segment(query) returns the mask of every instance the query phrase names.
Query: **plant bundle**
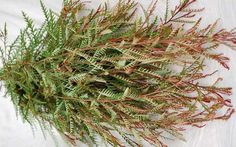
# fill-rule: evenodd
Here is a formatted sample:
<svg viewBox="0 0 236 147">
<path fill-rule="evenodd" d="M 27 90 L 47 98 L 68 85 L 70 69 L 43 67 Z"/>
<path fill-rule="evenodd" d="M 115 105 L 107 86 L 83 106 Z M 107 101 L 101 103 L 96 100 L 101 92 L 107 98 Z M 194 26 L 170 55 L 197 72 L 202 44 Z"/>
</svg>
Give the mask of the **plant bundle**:
<svg viewBox="0 0 236 147">
<path fill-rule="evenodd" d="M 161 138 L 167 138 L 166 133 L 182 139 L 182 132 L 186 125 L 191 126 L 202 127 L 204 122 L 219 119 L 227 120 L 234 113 L 230 100 L 224 97 L 231 94 L 231 88 L 217 86 L 220 78 L 212 84 L 204 85 L 198 81 L 208 77 L 216 72 L 204 74 L 206 67 L 205 60 L 214 60 L 229 70 L 227 63 L 230 59 L 214 51 L 221 45 L 236 46 L 236 30 L 227 31 L 223 29 L 216 31 L 217 22 L 202 29 L 198 27 L 202 19 L 192 21 L 193 17 L 204 9 L 193 9 L 189 7 L 197 0 L 184 0 L 171 11 L 167 5 L 165 16 L 161 17 L 153 14 L 157 1 L 153 2 L 147 10 L 143 10 L 146 17 L 137 17 L 136 12 L 139 7 L 137 3 L 131 0 L 120 0 L 112 11 L 107 4 L 101 5 L 95 10 L 91 10 L 86 16 L 79 16 L 85 9 L 86 2 L 77 1 L 64 1 L 64 7 L 59 15 L 54 14 L 51 10 L 46 9 L 45 5 L 41 2 L 42 9 L 45 16 L 45 22 L 39 27 L 35 27 L 33 21 L 24 12 L 23 15 L 27 25 L 20 33 L 16 40 L 10 45 L 7 44 L 7 33 L 6 28 L 0 33 L 3 44 L 1 55 L 3 66 L 0 72 L 0 78 L 3 82 L 6 89 L 6 93 L 11 99 L 22 118 L 32 124 L 37 120 L 43 125 L 48 123 L 66 136 L 73 145 L 76 140 L 97 144 L 97 137 L 100 136 L 105 142 L 114 146 L 142 146 L 143 141 L 158 146 L 166 146 Z M 226 110 L 225 114 L 219 115 L 217 110 Z M 183 24 L 192 23 L 190 28 L 186 29 Z"/>
</svg>

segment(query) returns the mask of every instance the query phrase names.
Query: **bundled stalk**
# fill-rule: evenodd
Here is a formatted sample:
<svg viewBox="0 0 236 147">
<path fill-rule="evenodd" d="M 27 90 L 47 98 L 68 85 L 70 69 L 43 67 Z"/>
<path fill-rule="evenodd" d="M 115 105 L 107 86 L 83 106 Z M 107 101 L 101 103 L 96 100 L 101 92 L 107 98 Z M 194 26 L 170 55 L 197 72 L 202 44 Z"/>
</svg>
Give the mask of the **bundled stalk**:
<svg viewBox="0 0 236 147">
<path fill-rule="evenodd" d="M 223 30 L 215 31 L 216 23 L 210 25 L 203 29 L 198 28 L 202 19 L 193 22 L 192 18 L 204 9 L 191 9 L 190 6 L 197 0 L 187 0 L 183 1 L 171 11 L 167 7 L 165 17 L 156 17 L 152 20 L 156 2 L 146 10 L 144 18 L 137 18 L 136 13 L 138 6 L 133 0 L 120 1 L 111 11 L 105 3 L 85 16 L 77 17 L 84 9 L 86 3 L 78 1 L 66 1 L 59 16 L 55 15 L 52 11 L 47 9 L 41 1 L 41 5 L 45 16 L 45 21 L 40 28 L 36 28 L 32 20 L 23 12 L 27 27 L 21 31 L 19 36 L 11 45 L 7 44 L 6 37 L 7 33 L 6 28 L 0 33 L 4 45 L 1 51 L 1 57 L 3 64 L 0 74 L 0 78 L 3 82 L 7 92 L 22 118 L 30 123 L 34 123 L 36 119 L 42 124 L 49 123 L 61 133 L 65 135 L 73 145 L 77 139 L 86 143 L 92 142 L 96 144 L 98 134 L 106 143 L 116 146 L 142 146 L 142 140 L 157 146 L 166 146 L 163 142 L 162 137 L 167 137 L 162 134 L 166 132 L 182 140 L 182 132 L 186 125 L 199 127 L 203 126 L 205 122 L 217 119 L 227 120 L 234 113 L 230 100 L 224 97 L 231 94 L 231 88 L 217 86 L 220 79 L 211 85 L 201 85 L 199 81 L 215 73 L 202 73 L 206 69 L 205 60 L 214 60 L 227 69 L 229 58 L 214 51 L 222 44 L 232 47 L 236 45 L 236 30 L 229 31 Z M 176 28 L 176 23 L 181 24 L 192 23 L 192 27 L 186 30 L 182 25 Z M 218 115 L 218 110 L 226 110 L 225 114 Z M 175 66 L 178 70 L 171 67 Z"/>
</svg>

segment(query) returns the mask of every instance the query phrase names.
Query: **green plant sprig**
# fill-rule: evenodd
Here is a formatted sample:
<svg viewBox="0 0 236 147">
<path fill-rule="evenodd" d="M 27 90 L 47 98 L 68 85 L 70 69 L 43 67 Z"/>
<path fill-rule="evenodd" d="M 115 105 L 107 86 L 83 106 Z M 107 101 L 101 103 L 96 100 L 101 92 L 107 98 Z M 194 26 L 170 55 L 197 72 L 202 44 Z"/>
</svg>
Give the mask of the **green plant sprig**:
<svg viewBox="0 0 236 147">
<path fill-rule="evenodd" d="M 101 5 L 96 10 L 92 10 L 87 16 L 77 17 L 84 10 L 85 3 L 78 1 L 64 1 L 64 7 L 58 17 L 41 2 L 41 6 L 46 20 L 39 29 L 34 26 L 33 20 L 23 13 L 27 26 L 22 31 L 12 45 L 6 45 L 7 34 L 6 27 L 1 33 L 4 44 L 0 51 L 3 64 L 0 74 L 0 79 L 4 82 L 7 92 L 23 119 L 30 123 L 38 120 L 44 126 L 46 122 L 54 127 L 61 133 L 65 135 L 73 145 L 77 139 L 86 143 L 91 142 L 97 144 L 97 134 L 106 142 L 114 146 L 142 146 L 142 139 L 154 145 L 165 146 L 162 140 L 164 131 L 182 140 L 182 127 L 186 125 L 201 127 L 203 122 L 219 119 L 228 119 L 234 111 L 229 100 L 223 97 L 231 94 L 231 88 L 218 87 L 219 78 L 213 85 L 201 85 L 198 81 L 215 73 L 202 74 L 206 66 L 204 60 L 208 59 L 215 60 L 229 70 L 227 63 L 229 59 L 222 54 L 213 53 L 221 44 L 235 46 L 235 30 L 227 31 L 223 29 L 215 32 L 216 22 L 201 30 L 199 26 L 201 19 L 193 22 L 192 18 L 204 9 L 191 9 L 190 6 L 197 0 L 186 0 L 182 2 L 172 11 L 167 8 L 164 18 L 151 20 L 157 2 L 153 3 L 145 14 L 145 19 L 136 18 L 137 3 L 131 0 L 124 1 L 120 0 L 113 10 L 108 8 L 107 4 Z M 187 30 L 182 27 L 175 28 L 174 23 L 193 23 L 192 27 Z M 223 115 L 218 115 L 218 110 L 226 108 L 227 112 Z M 178 66 L 180 71 L 173 70 L 170 66 Z M 118 133 L 119 137 L 114 135 L 114 131 Z"/>
</svg>

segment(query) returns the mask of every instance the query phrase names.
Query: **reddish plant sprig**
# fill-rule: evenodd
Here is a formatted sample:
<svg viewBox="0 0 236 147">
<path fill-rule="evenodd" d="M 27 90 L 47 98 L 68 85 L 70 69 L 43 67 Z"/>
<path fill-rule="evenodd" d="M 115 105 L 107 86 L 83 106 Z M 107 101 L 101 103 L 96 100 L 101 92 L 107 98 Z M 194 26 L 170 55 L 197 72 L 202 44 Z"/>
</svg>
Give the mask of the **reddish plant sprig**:
<svg viewBox="0 0 236 147">
<path fill-rule="evenodd" d="M 182 133 L 186 125 L 202 127 L 209 121 L 217 119 L 228 120 L 234 112 L 231 102 L 227 97 L 232 94 L 230 88 L 217 86 L 221 78 L 218 78 L 212 85 L 203 85 L 200 81 L 214 74 L 215 72 L 203 74 L 207 66 L 205 60 L 214 60 L 227 69 L 229 58 L 222 54 L 213 52 L 221 45 L 235 46 L 236 31 L 227 31 L 223 29 L 215 32 L 217 22 L 202 29 L 198 28 L 202 19 L 197 20 L 190 29 L 185 29 L 184 25 L 191 22 L 196 13 L 204 9 L 194 9 L 188 8 L 197 0 L 186 0 L 182 2 L 171 12 L 171 17 L 167 6 L 165 18 L 159 23 L 158 19 L 150 21 L 158 1 L 154 1 L 145 14 L 145 20 L 133 19 L 138 6 L 133 0 L 120 1 L 113 10 L 109 10 L 107 5 L 100 5 L 97 10 L 93 10 L 88 15 L 78 18 L 77 14 L 84 9 L 84 3 L 77 1 L 68 1 L 57 20 L 53 15 L 44 9 L 46 20 L 44 25 L 39 29 L 26 28 L 25 33 L 21 33 L 13 51 L 20 54 L 10 54 L 11 60 L 4 60 L 4 66 L 0 73 L 0 78 L 5 81 L 8 92 L 25 120 L 32 116 L 55 127 L 60 132 L 65 135 L 73 145 L 77 139 L 86 142 L 91 141 L 96 144 L 95 136 L 99 135 L 108 143 L 114 146 L 141 146 L 142 139 L 154 145 L 166 146 L 161 138 L 169 138 L 163 133 L 165 132 L 183 140 Z M 29 27 L 33 27 L 32 22 L 24 15 Z M 35 32 L 31 30 L 37 31 L 40 37 L 31 39 Z M 31 51 L 40 46 L 44 50 Z M 217 112 L 221 110 L 227 110 L 223 115 Z M 114 135 L 114 131 L 119 134 L 122 139 Z M 183 24 L 175 27 L 176 22 Z"/>
</svg>

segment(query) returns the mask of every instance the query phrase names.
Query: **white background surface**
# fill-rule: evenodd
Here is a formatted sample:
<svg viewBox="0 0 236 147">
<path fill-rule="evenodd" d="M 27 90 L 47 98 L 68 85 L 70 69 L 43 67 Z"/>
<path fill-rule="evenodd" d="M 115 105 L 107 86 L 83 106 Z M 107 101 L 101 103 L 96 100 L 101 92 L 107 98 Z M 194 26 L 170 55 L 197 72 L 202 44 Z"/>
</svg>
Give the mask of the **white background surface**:
<svg viewBox="0 0 236 147">
<path fill-rule="evenodd" d="M 24 124 L 21 119 L 17 119 L 15 113 L 14 108 L 8 97 L 4 98 L 1 94 L 0 101 L 0 147 L 54 147 L 55 144 L 50 136 L 48 136 L 46 141 L 39 129 L 35 131 L 35 138 L 33 135 L 31 128 L 28 124 Z M 236 147 L 236 115 L 233 115 L 231 119 L 226 122 L 220 121 L 210 123 L 205 127 L 201 129 L 193 128 L 189 128 L 185 134 L 186 142 L 177 140 L 173 141 L 166 141 L 169 147 Z M 8 22 L 9 38 L 11 41 L 19 32 L 20 28 L 25 26 L 21 13 L 22 10 L 26 12 L 30 17 L 34 19 L 36 24 L 41 24 L 43 17 L 40 7 L 39 0 L 0 0 L 0 25 L 3 26 L 4 22 Z M 226 28 L 231 29 L 236 26 L 236 0 L 198 0 L 197 5 L 201 7 L 205 7 L 207 9 L 202 13 L 203 17 L 203 26 L 219 18 L 221 18 L 220 25 Z M 223 86 L 229 86 L 234 87 L 232 99 L 233 103 L 236 107 L 236 52 L 224 47 L 219 49 L 219 52 L 222 52 L 231 59 L 230 64 L 231 70 L 229 71 L 222 69 L 210 79 L 206 82 L 211 82 L 218 77 L 224 77 Z M 59 12 L 63 0 L 44 0 L 46 6 L 53 9 L 55 12 Z M 213 70 L 220 67 L 214 62 L 209 63 L 209 70 Z M 55 133 L 58 139 L 59 147 L 66 147 L 66 145 L 59 136 Z M 140 3 L 147 7 L 151 0 L 150 0 L 139 0 Z M 94 6 L 102 2 L 98 0 L 92 0 Z M 157 13 L 164 10 L 163 7 L 157 10 Z M 82 144 L 77 146 L 82 147 Z M 158 0 L 163 1 L 165 0 Z M 179 0 L 172 0 L 177 1 Z"/>
</svg>

